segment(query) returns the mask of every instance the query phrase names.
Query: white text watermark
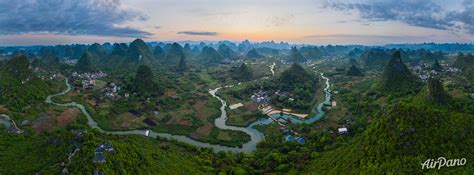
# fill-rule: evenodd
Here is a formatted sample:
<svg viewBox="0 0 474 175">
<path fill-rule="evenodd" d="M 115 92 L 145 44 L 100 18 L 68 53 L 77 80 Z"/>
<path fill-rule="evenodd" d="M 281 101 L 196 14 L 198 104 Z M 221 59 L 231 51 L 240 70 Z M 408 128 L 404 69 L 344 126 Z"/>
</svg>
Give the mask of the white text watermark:
<svg viewBox="0 0 474 175">
<path fill-rule="evenodd" d="M 443 167 L 464 166 L 462 165 L 465 165 L 467 161 L 466 158 L 456 159 L 447 159 L 443 157 L 439 157 L 438 159 L 428 159 L 424 162 L 421 164 L 422 168 L 423 169 L 431 169 L 435 168 L 439 169 Z"/>
</svg>

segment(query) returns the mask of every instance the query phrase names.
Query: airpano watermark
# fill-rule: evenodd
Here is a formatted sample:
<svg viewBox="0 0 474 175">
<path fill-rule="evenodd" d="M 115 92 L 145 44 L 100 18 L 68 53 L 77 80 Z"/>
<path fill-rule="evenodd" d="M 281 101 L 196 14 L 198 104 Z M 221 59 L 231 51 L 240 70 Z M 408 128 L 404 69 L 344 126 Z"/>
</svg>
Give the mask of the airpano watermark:
<svg viewBox="0 0 474 175">
<path fill-rule="evenodd" d="M 447 159 L 444 157 L 440 157 L 436 160 L 437 159 L 429 159 L 424 162 L 421 165 L 423 170 L 424 169 L 431 169 L 435 168 L 439 169 L 443 167 L 464 166 L 467 162 L 466 158 L 456 159 Z"/>
</svg>

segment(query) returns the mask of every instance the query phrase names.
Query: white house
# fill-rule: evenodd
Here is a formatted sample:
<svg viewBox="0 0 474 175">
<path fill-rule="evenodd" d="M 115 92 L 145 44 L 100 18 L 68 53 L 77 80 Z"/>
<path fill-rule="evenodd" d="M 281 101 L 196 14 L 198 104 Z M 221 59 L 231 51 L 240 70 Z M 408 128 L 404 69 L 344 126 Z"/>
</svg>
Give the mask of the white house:
<svg viewBox="0 0 474 175">
<path fill-rule="evenodd" d="M 338 128 L 338 133 L 341 134 L 348 134 L 348 129 L 346 128 Z"/>
</svg>

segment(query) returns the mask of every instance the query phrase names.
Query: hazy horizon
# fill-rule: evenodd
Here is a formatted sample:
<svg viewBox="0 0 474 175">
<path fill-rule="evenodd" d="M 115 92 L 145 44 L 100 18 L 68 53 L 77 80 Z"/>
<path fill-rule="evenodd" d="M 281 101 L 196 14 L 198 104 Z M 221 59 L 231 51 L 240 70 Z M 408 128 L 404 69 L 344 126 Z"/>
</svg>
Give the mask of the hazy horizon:
<svg viewBox="0 0 474 175">
<path fill-rule="evenodd" d="M 273 40 L 263 41 L 255 41 L 246 39 L 240 40 L 217 40 L 213 41 L 205 40 L 155 40 L 149 40 L 142 38 L 128 38 L 131 39 L 126 41 L 120 42 L 105 41 L 91 42 L 80 42 L 82 43 L 76 42 L 64 43 L 40 44 L 42 43 L 36 44 L 14 45 L 0 45 L 0 47 L 22 47 L 45 46 L 68 45 L 80 44 L 91 45 L 95 43 L 102 44 L 108 43 L 112 44 L 117 43 L 123 43 L 130 44 L 133 40 L 137 39 L 141 39 L 148 43 L 154 42 L 158 43 L 162 42 L 163 43 L 178 43 L 182 44 L 186 43 L 190 43 L 196 44 L 201 42 L 208 43 L 217 43 L 223 41 L 229 41 L 237 44 L 247 40 L 252 43 L 270 42 Z M 278 43 L 282 42 L 287 43 L 291 45 L 302 45 L 323 46 L 327 46 L 329 45 L 338 46 L 336 45 L 343 46 L 359 45 L 362 46 L 376 47 L 378 46 L 383 47 L 389 45 L 396 45 L 411 44 L 415 45 L 422 44 L 432 44 L 430 43 L 437 44 L 474 44 L 474 42 L 431 42 L 409 43 L 395 43 L 373 44 L 354 44 L 346 43 L 342 44 L 320 43 L 294 43 L 287 41 L 274 41 L 272 42 Z"/>
</svg>

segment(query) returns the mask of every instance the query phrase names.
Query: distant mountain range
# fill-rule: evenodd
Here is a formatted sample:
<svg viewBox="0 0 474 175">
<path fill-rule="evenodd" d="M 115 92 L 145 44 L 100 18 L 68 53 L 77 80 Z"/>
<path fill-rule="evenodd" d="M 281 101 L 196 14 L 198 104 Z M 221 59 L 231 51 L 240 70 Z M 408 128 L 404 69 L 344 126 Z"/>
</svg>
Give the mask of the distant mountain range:
<svg viewBox="0 0 474 175">
<path fill-rule="evenodd" d="M 164 45 L 175 43 L 185 46 L 187 43 L 191 49 L 197 46 L 201 49 L 206 46 L 218 49 L 221 45 L 225 45 L 235 51 L 242 52 L 247 52 L 255 48 L 266 48 L 280 50 L 288 50 L 292 47 L 302 48 L 301 53 L 306 57 L 310 56 L 311 57 L 341 49 L 347 52 L 352 52 L 349 55 L 356 56 L 362 53 L 361 51 L 371 48 L 376 48 L 395 49 L 393 48 L 416 50 L 422 49 L 429 50 L 434 52 L 438 51 L 448 53 L 456 53 L 461 52 L 470 53 L 474 53 L 474 44 L 448 43 L 432 43 L 410 44 L 390 44 L 379 46 L 347 45 L 313 45 L 313 46 L 306 44 L 291 44 L 284 42 L 275 42 L 271 41 L 263 42 L 251 42 L 247 40 L 241 42 L 223 41 L 214 42 L 206 41 L 174 41 L 152 42 L 146 42 L 146 44 L 152 47 L 160 46 L 162 49 Z M 38 45 L 28 46 L 0 46 L 0 54 L 11 54 L 18 50 L 22 50 L 37 54 L 46 47 L 48 47 L 54 51 L 59 57 L 69 57 L 77 59 L 81 57 L 83 52 L 90 46 L 97 47 L 97 43 L 92 45 L 84 44 L 76 44 L 47 46 Z M 107 42 L 105 44 L 100 44 L 105 52 L 109 53 L 113 52 L 113 45 Z M 128 45 L 131 43 L 123 43 Z"/>
<path fill-rule="evenodd" d="M 474 44 L 472 43 L 468 44 L 458 43 L 423 43 L 419 44 L 391 44 L 385 45 L 385 47 L 391 49 L 395 48 L 406 49 L 411 49 L 415 50 L 420 49 L 424 49 L 434 51 L 438 51 L 450 53 L 465 52 L 474 52 Z"/>
</svg>

